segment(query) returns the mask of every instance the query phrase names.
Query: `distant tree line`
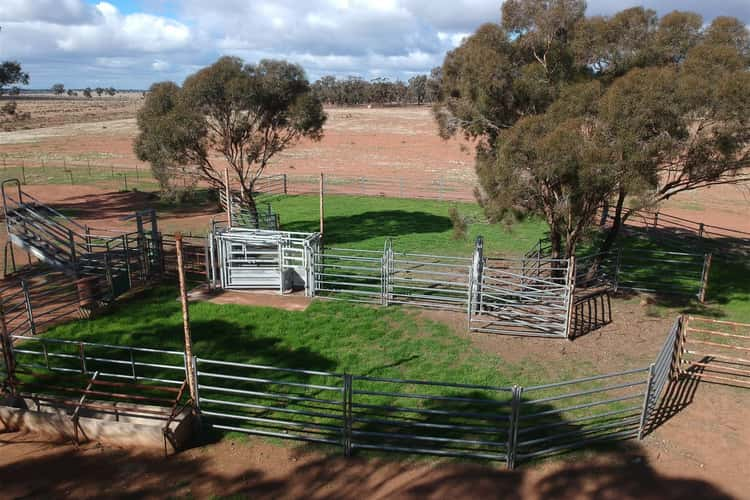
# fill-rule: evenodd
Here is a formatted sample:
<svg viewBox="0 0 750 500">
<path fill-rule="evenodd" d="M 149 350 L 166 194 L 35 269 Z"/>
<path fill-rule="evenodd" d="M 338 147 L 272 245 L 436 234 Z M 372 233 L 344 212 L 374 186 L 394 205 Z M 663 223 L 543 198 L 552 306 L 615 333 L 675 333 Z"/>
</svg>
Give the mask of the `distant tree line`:
<svg viewBox="0 0 750 500">
<path fill-rule="evenodd" d="M 9 95 L 16 96 L 20 93 L 20 89 L 15 84 L 25 85 L 29 83 L 29 75 L 22 69 L 21 64 L 16 61 L 0 61 L 0 95 L 2 95 L 7 91 Z M 0 106 L 0 118 L 7 116 L 13 119 L 26 119 L 30 116 L 29 113 L 18 113 L 16 101 L 12 100 Z"/>
<path fill-rule="evenodd" d="M 105 94 L 113 97 L 117 92 L 114 87 L 105 88 L 101 87 L 97 87 L 94 89 L 87 87 L 81 90 L 82 94 L 86 97 L 89 98 L 93 97 L 94 92 L 100 97 Z M 61 95 L 65 93 L 69 96 L 77 96 L 78 92 L 71 89 L 66 90 L 64 84 L 60 83 L 52 84 L 51 91 L 56 95 Z"/>
<path fill-rule="evenodd" d="M 396 105 L 415 104 L 419 105 L 432 103 L 438 101 L 442 70 L 438 67 L 433 69 L 429 75 L 415 75 L 406 82 L 398 80 L 394 81 L 380 77 L 369 81 L 357 76 L 352 76 L 342 79 L 329 75 L 321 78 L 312 84 L 312 90 L 319 100 L 328 105 Z"/>
</svg>

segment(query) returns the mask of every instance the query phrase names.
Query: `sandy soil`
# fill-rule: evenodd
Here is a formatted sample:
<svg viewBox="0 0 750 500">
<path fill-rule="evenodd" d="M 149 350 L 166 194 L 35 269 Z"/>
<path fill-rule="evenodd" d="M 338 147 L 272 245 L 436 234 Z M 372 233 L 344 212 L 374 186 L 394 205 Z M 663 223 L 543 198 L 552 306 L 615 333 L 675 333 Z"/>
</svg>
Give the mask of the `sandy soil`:
<svg viewBox="0 0 750 500">
<path fill-rule="evenodd" d="M 279 156 L 269 171 L 294 175 L 316 175 L 321 172 L 336 176 L 368 177 L 375 179 L 404 179 L 407 184 L 442 179 L 467 183 L 467 196 L 471 195 L 471 185 L 475 182 L 473 149 L 469 143 L 459 139 L 444 141 L 439 138 L 429 107 L 409 108 L 330 108 L 323 141 L 317 142 L 304 141 Z M 139 101 L 138 95 L 126 97 L 86 101 L 75 100 L 71 105 L 64 99 L 25 104 L 42 107 L 40 123 L 30 124 L 31 129 L 0 134 L 0 154 L 25 160 L 29 166 L 51 158 L 74 160 L 99 159 L 123 167 L 139 165 L 132 151 L 132 144 L 137 132 L 134 116 Z M 717 186 L 709 189 L 681 194 L 665 203 L 662 210 L 678 216 L 711 224 L 750 232 L 750 220 L 746 215 L 750 209 L 750 192 L 749 187 Z"/>
<path fill-rule="evenodd" d="M 40 94 L 33 96 L 25 95 L 13 98 L 6 96 L 0 97 L 0 105 L 12 99 L 17 102 L 17 114 L 30 113 L 30 117 L 24 120 L 0 119 L 0 130 L 8 131 L 19 130 L 28 130 L 61 125 L 104 121 L 122 118 L 133 118 L 141 104 L 143 97 L 141 92 L 135 93 L 120 93 L 114 96 L 95 96 L 89 99 L 81 95 L 76 97 L 62 96 L 55 96 L 51 94 Z"/>
<path fill-rule="evenodd" d="M 222 441 L 193 448 L 169 458 L 89 444 L 78 450 L 68 444 L 55 445 L 37 439 L 32 435 L 14 433 L 0 435 L 0 480 L 5 498 L 92 498 L 96 497 L 139 498 L 187 497 L 210 498 L 219 495 L 236 495 L 249 498 L 503 498 L 675 499 L 694 498 L 708 499 L 749 498 L 750 479 L 742 453 L 750 443 L 750 433 L 746 426 L 750 393 L 702 384 L 694 395 L 689 390 L 679 412 L 642 441 L 625 443 L 619 450 L 594 455 L 590 453 L 524 466 L 512 471 L 486 465 L 425 459 L 400 461 L 393 458 L 344 457 L 294 445 L 280 446 L 255 438 Z"/>
</svg>

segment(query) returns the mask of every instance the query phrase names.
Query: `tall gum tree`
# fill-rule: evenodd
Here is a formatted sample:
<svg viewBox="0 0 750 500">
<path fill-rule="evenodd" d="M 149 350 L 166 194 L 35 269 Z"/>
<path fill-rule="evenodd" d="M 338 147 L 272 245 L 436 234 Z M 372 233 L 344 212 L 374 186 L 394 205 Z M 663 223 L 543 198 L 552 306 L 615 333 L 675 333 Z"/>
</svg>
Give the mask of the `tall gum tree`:
<svg viewBox="0 0 750 500">
<path fill-rule="evenodd" d="M 500 24 L 485 24 L 445 57 L 439 101 L 433 110 L 443 138 L 461 134 L 476 141 L 477 198 L 492 221 L 512 221 L 527 216 L 539 216 L 548 222 L 553 257 L 573 256 L 578 245 L 589 234 L 601 206 L 614 206 L 614 224 L 599 244 L 601 252 L 610 249 L 629 213 L 626 207 L 651 207 L 681 192 L 722 184 L 738 184 L 750 180 L 750 32 L 740 21 L 722 16 L 706 27 L 698 14 L 674 11 L 658 19 L 656 12 L 636 6 L 608 17 L 586 17 L 583 0 L 505 0 Z"/>
<path fill-rule="evenodd" d="M 284 61 L 263 60 L 256 64 L 245 64 L 240 58 L 224 57 L 213 64 L 188 77 L 181 88 L 172 82 L 159 83 L 152 87 L 138 116 L 139 135 L 135 142 L 135 151 L 141 160 L 151 162 L 153 168 L 165 170 L 178 166 L 192 172 L 215 188 L 224 189 L 223 168 L 227 165 L 240 185 L 242 200 L 256 220 L 258 215 L 254 195 L 255 184 L 265 172 L 276 154 L 294 145 L 302 138 L 321 140 L 326 117 L 321 102 L 311 91 L 310 85 L 301 67 Z"/>
</svg>

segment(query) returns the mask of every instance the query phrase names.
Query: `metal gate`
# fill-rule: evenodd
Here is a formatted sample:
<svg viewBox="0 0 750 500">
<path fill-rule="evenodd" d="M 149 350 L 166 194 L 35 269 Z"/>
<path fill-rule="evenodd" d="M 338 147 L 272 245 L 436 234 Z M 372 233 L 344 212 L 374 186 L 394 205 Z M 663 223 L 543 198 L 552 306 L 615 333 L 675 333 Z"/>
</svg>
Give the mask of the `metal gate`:
<svg viewBox="0 0 750 500">
<path fill-rule="evenodd" d="M 476 278 L 478 290 L 473 295 L 469 323 L 471 331 L 502 334 L 567 338 L 573 290 L 570 261 L 560 259 L 540 259 L 539 265 L 530 270 L 524 260 L 504 259 L 485 259 L 478 272 L 480 276 Z"/>
</svg>

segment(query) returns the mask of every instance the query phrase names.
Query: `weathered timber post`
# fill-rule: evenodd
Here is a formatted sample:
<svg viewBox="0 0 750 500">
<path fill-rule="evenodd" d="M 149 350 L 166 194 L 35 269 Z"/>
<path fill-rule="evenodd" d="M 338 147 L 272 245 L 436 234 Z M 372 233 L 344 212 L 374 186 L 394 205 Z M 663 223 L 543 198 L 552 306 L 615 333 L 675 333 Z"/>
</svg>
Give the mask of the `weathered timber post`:
<svg viewBox="0 0 750 500">
<path fill-rule="evenodd" d="M 704 260 L 701 278 L 700 288 L 698 296 L 699 302 L 704 303 L 707 291 L 710 271 L 712 260 L 712 253 L 708 253 L 704 255 Z"/>
<path fill-rule="evenodd" d="M 319 188 L 319 202 L 320 224 L 320 229 L 319 231 L 322 237 L 324 230 L 324 175 L 321 171 L 320 175 Z"/>
<path fill-rule="evenodd" d="M 184 336 L 185 363 L 187 380 L 191 398 L 196 408 L 198 407 L 198 394 L 197 379 L 195 367 L 195 361 L 193 355 L 188 303 L 183 256 L 183 247 L 182 234 L 178 232 L 174 234 L 177 259 L 177 265 L 182 312 Z"/>
</svg>

